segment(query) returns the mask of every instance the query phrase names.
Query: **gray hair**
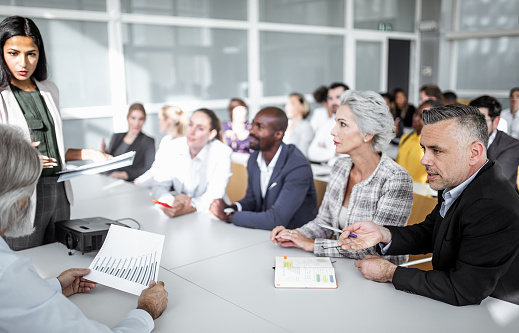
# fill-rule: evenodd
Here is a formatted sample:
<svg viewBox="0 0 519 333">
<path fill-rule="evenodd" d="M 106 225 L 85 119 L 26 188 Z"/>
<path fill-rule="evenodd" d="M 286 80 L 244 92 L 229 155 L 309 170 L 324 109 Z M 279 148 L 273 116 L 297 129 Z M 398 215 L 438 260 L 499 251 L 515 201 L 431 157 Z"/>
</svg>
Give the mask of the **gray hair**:
<svg viewBox="0 0 519 333">
<path fill-rule="evenodd" d="M 32 204 L 30 199 L 31 195 L 34 190 L 41 173 L 42 167 L 38 152 L 25 138 L 21 129 L 14 127 L 0 124 L 0 164 L 2 168 L 0 175 L 0 230 L 5 230 L 5 236 L 17 237 L 26 235 L 32 233 L 33 229 L 32 224 Z M 20 208 L 20 200 L 26 198 L 25 204 Z"/>
<path fill-rule="evenodd" d="M 395 136 L 395 130 L 394 121 L 387 105 L 381 95 L 372 91 L 365 91 L 363 92 L 351 90 L 346 90 L 341 96 L 341 105 L 348 105 L 352 111 L 359 130 L 362 137 L 366 135 L 372 134 L 374 138 L 370 141 L 372 150 L 378 153 L 382 152 L 388 145 Z"/>
<path fill-rule="evenodd" d="M 458 104 L 453 104 L 429 109 L 423 111 L 422 118 L 424 125 L 432 124 L 452 119 L 456 119 L 459 130 L 455 134 L 458 138 L 458 142 L 464 142 L 467 146 L 477 141 L 482 143 L 486 149 L 489 137 L 485 116 L 475 107 Z"/>
</svg>

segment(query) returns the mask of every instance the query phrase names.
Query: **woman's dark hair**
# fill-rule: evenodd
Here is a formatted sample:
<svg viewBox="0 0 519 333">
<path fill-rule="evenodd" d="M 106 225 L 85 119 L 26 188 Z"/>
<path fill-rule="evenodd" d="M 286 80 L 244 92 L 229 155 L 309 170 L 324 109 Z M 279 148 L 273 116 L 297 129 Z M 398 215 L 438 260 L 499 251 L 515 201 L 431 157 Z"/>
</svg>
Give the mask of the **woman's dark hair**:
<svg viewBox="0 0 519 333">
<path fill-rule="evenodd" d="M 328 87 L 323 85 L 319 87 L 313 92 L 313 94 L 314 100 L 318 103 L 322 103 L 327 102 Z"/>
<path fill-rule="evenodd" d="M 207 115 L 210 119 L 210 130 L 216 130 L 217 132 L 215 138 L 221 141 L 223 141 L 222 136 L 221 122 L 214 112 L 214 111 L 211 110 L 206 108 L 201 108 L 194 111 L 195 112 L 201 112 Z"/>
<path fill-rule="evenodd" d="M 6 41 L 11 38 L 17 36 L 31 37 L 34 43 L 37 45 L 39 53 L 39 58 L 38 63 L 32 77 L 37 80 L 40 81 L 46 80 L 48 76 L 46 56 L 42 37 L 39 30 L 33 21 L 28 18 L 17 16 L 11 16 L 3 20 L 0 24 L 0 87 L 4 87 L 11 81 L 12 75 L 5 61 L 3 51 Z"/>
<path fill-rule="evenodd" d="M 248 109 L 247 104 L 242 100 L 238 98 L 232 98 L 229 103 L 228 108 L 230 119 L 232 122 L 232 116 L 234 108 L 238 106 L 242 106 Z"/>
</svg>

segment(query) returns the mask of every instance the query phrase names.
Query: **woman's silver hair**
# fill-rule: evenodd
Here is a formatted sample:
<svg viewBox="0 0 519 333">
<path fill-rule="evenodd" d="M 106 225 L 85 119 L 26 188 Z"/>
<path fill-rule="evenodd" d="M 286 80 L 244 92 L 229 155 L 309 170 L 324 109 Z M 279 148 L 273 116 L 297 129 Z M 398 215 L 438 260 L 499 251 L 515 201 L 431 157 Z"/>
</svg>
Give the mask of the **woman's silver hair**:
<svg viewBox="0 0 519 333">
<path fill-rule="evenodd" d="M 380 94 L 370 91 L 362 91 L 346 90 L 341 96 L 341 105 L 348 105 L 353 112 L 357 126 L 362 137 L 366 135 L 372 134 L 374 138 L 370 141 L 372 150 L 378 153 L 382 152 L 388 145 L 395 136 L 394 129 L 395 131 L 394 121 L 389 109 L 385 101 Z"/>
<path fill-rule="evenodd" d="M 485 117 L 476 107 L 459 104 L 453 104 L 429 109 L 423 111 L 422 118 L 424 126 L 452 119 L 456 119 L 459 130 L 456 133 L 459 142 L 469 145 L 477 141 L 481 142 L 486 149 L 489 137 L 488 132 L 488 128 Z"/>
<path fill-rule="evenodd" d="M 30 199 L 41 173 L 42 167 L 38 152 L 26 139 L 21 129 L 14 127 L 0 124 L 0 164 L 2 167 L 0 173 L 0 230 L 5 230 L 5 236 L 16 237 L 27 235 L 33 232 L 32 209 L 32 203 Z M 20 208 L 20 201 L 25 198 L 25 205 Z"/>
</svg>

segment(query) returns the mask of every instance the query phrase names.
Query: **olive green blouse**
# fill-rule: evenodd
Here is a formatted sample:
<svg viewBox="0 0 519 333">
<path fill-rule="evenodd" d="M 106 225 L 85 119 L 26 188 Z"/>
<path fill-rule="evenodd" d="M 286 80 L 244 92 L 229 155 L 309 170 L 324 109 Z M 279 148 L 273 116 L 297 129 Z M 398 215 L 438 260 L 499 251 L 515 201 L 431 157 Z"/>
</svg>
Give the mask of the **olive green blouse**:
<svg viewBox="0 0 519 333">
<path fill-rule="evenodd" d="M 40 154 L 49 157 L 55 158 L 58 166 L 51 168 L 46 168 L 42 170 L 41 176 L 55 176 L 57 171 L 61 171 L 62 167 L 58 147 L 54 123 L 53 119 L 38 88 L 33 91 L 24 91 L 11 84 L 10 87 L 25 117 L 28 127 L 31 132 L 31 141 L 41 141 L 37 148 Z"/>
</svg>

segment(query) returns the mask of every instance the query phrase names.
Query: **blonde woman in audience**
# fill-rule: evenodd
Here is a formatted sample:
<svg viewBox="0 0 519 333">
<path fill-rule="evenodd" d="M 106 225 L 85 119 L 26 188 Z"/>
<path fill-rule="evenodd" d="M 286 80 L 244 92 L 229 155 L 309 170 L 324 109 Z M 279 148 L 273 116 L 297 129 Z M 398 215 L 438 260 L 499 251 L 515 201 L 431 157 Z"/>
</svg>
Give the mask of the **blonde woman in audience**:
<svg viewBox="0 0 519 333">
<path fill-rule="evenodd" d="M 160 143 L 159 148 L 164 143 L 185 135 L 185 130 L 189 121 L 189 118 L 186 113 L 182 111 L 179 107 L 175 106 L 164 106 L 159 112 L 158 118 L 159 120 L 159 128 L 161 133 L 167 133 L 162 139 Z"/>
<path fill-rule="evenodd" d="M 310 113 L 310 107 L 304 96 L 298 93 L 291 93 L 285 107 L 285 111 L 289 120 L 289 123 L 283 139 L 284 144 L 294 144 L 302 153 L 307 158 L 309 146 L 314 136 L 314 132 L 309 121 L 306 119 Z"/>
<path fill-rule="evenodd" d="M 150 180 L 153 180 L 156 175 L 163 174 L 168 165 L 164 161 L 165 157 L 163 156 L 166 152 L 165 146 L 167 146 L 167 143 L 177 138 L 185 135 L 185 130 L 189 121 L 189 118 L 186 113 L 176 106 L 164 106 L 159 112 L 158 116 L 159 122 L 159 128 L 161 133 L 167 133 L 160 142 L 159 147 L 155 155 L 155 160 L 150 169 L 134 181 L 135 184 L 141 183 L 145 183 Z"/>
<path fill-rule="evenodd" d="M 329 182 L 317 217 L 300 228 L 289 230 L 282 226 L 275 227 L 271 233 L 271 241 L 284 247 L 298 247 L 319 256 L 344 257 L 358 259 L 377 254 L 375 246 L 361 251 L 343 250 L 337 244 L 339 233 L 320 226 L 323 225 L 341 230 L 358 221 L 373 221 L 380 225 L 405 226 L 411 211 L 413 187 L 411 178 L 407 172 L 384 153 L 382 153 L 394 136 L 394 123 L 384 99 L 378 94 L 370 91 L 362 92 L 347 90 L 341 97 L 341 104 L 336 114 L 336 124 L 331 132 L 337 153 L 350 155 L 338 158 L 332 169 Z M 408 256 L 403 255 L 383 256 L 398 265 L 406 261 Z"/>
<path fill-rule="evenodd" d="M 231 159 L 232 149 L 222 142 L 221 127 L 220 121 L 212 110 L 206 109 L 198 109 L 191 116 L 186 131 L 186 136 L 171 141 L 161 148 L 165 152 L 161 156 L 160 162 L 165 164 L 163 169 L 155 174 L 154 178 L 137 184 L 152 189 L 153 198 L 167 205 L 160 204 L 156 205 L 169 217 L 173 217 L 201 210 L 208 210 L 213 200 L 224 196 L 226 187 L 231 174 Z M 173 186 L 175 194 L 169 191 Z"/>
</svg>

